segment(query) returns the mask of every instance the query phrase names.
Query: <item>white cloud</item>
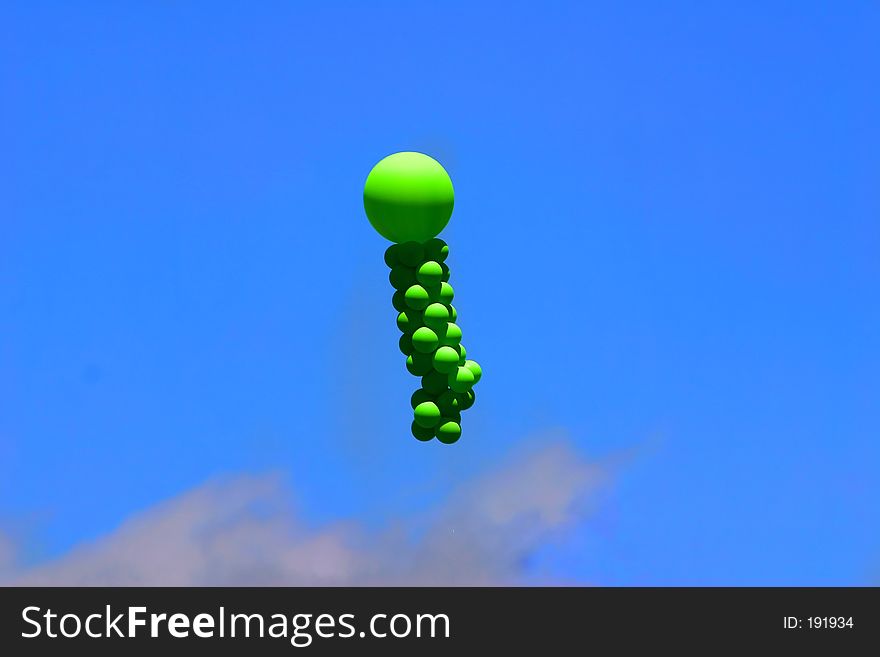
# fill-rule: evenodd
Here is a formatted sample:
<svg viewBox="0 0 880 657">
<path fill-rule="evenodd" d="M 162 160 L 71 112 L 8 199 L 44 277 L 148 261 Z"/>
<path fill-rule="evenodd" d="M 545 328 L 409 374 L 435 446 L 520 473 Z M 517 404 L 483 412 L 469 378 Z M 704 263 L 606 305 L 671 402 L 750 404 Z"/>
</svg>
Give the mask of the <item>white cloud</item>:
<svg viewBox="0 0 880 657">
<path fill-rule="evenodd" d="M 38 585 L 420 585 L 490 585 L 520 582 L 524 558 L 583 515 L 588 494 L 604 479 L 600 468 L 579 456 L 567 443 L 559 442 L 513 460 L 452 493 L 440 506 L 423 518 L 395 519 L 390 529 L 372 533 L 355 522 L 341 522 L 311 530 L 298 523 L 280 479 L 275 476 L 244 476 L 210 482 L 129 519 L 119 529 L 52 562 L 20 574 L 6 583 Z M 4 544 L 0 541 L 0 563 L 2 567 Z"/>
</svg>

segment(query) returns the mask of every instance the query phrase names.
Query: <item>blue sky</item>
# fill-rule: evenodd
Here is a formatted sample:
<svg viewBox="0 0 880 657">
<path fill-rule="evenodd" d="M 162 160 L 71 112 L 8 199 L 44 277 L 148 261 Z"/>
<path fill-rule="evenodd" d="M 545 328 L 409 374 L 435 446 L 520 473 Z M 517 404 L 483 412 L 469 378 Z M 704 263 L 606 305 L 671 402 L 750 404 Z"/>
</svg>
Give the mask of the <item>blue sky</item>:
<svg viewBox="0 0 880 657">
<path fill-rule="evenodd" d="M 858 584 L 875 581 L 880 571 L 880 192 L 880 87 L 877 83 L 879 8 L 872 2 L 474 3 L 89 3 L 8 2 L 0 17 L 0 408 L 0 526 L 24 540 L 29 562 L 51 558 L 111 530 L 128 516 L 224 473 L 283 471 L 310 523 L 350 517 L 377 527 L 389 516 L 418 512 L 457 483 L 561 426 L 582 453 L 613 468 L 613 481 L 587 520 L 534 556 L 534 566 L 561 578 L 610 584 Z M 463 437 L 455 447 L 419 443 L 408 436 L 410 378 L 400 358 L 381 239 L 362 212 L 362 184 L 374 162 L 398 150 L 420 150 L 440 160 L 456 185 L 456 207 L 446 238 L 465 345 L 484 368 L 476 406 L 466 414 Z"/>
</svg>

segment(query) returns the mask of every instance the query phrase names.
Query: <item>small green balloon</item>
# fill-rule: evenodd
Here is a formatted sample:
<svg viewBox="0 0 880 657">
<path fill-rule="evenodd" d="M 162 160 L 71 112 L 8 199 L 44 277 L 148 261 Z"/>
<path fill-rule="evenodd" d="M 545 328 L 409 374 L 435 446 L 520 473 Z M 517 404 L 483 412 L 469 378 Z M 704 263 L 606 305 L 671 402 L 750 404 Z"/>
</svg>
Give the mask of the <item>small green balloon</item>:
<svg viewBox="0 0 880 657">
<path fill-rule="evenodd" d="M 463 344 L 459 344 L 458 347 L 459 354 L 460 356 L 458 364 L 462 366 L 464 365 L 467 359 L 467 351 Z"/>
<path fill-rule="evenodd" d="M 441 282 L 440 291 L 440 301 L 445 304 L 449 305 L 453 301 L 454 295 L 454 289 L 449 283 L 445 282 Z"/>
<path fill-rule="evenodd" d="M 441 413 L 445 417 L 450 417 L 461 409 L 460 395 L 450 390 L 448 390 L 440 394 L 436 401 Z"/>
<path fill-rule="evenodd" d="M 476 361 L 472 360 L 467 360 L 463 366 L 469 369 L 474 376 L 474 385 L 480 381 L 482 374 L 482 370 L 480 366 Z"/>
<path fill-rule="evenodd" d="M 418 281 L 425 287 L 432 287 L 440 284 L 443 271 L 441 265 L 434 261 L 427 261 L 418 268 L 416 276 Z"/>
<path fill-rule="evenodd" d="M 449 346 L 441 346 L 434 352 L 433 359 L 433 367 L 440 373 L 448 374 L 457 369 L 460 356 L 457 350 Z"/>
<path fill-rule="evenodd" d="M 424 312 L 423 319 L 424 324 L 436 332 L 442 333 L 449 319 L 449 313 L 445 305 L 438 303 L 433 303 L 428 305 Z"/>
<path fill-rule="evenodd" d="M 440 411 L 436 403 L 432 401 L 426 401 L 417 405 L 414 411 L 414 418 L 416 423 L 423 427 L 429 428 L 435 426 L 439 421 L 441 416 Z"/>
<path fill-rule="evenodd" d="M 459 366 L 452 372 L 448 376 L 448 384 L 451 389 L 456 392 L 463 393 L 470 389 L 474 382 L 475 377 L 471 370 L 463 366 Z"/>
<path fill-rule="evenodd" d="M 459 407 L 461 411 L 467 410 L 473 406 L 475 399 L 475 392 L 472 390 L 467 390 L 466 392 L 458 394 L 459 403 Z"/>
<path fill-rule="evenodd" d="M 419 440 L 425 442 L 432 440 L 436 431 L 432 428 L 423 427 L 413 421 L 411 425 L 411 432 L 414 437 Z"/>
<path fill-rule="evenodd" d="M 417 329 L 412 336 L 412 342 L 415 350 L 424 353 L 430 353 L 438 346 L 439 340 L 437 335 L 434 331 L 424 326 Z"/>
<path fill-rule="evenodd" d="M 364 207 L 370 223 L 385 238 L 393 242 L 413 241 L 423 243 L 439 234 L 449 221 L 454 206 L 454 190 L 449 176 L 438 162 L 425 154 L 414 152 L 400 152 L 385 157 L 373 167 L 367 178 L 364 189 Z"/>
<path fill-rule="evenodd" d="M 431 354 L 415 351 L 406 358 L 406 367 L 409 372 L 415 376 L 423 376 L 434 370 L 432 358 Z"/>
<path fill-rule="evenodd" d="M 405 294 L 405 299 L 407 306 L 415 310 L 423 310 L 430 304 L 430 298 L 427 290 L 420 285 L 416 284 L 407 288 Z"/>
<path fill-rule="evenodd" d="M 409 241 L 398 245 L 397 256 L 403 264 L 416 270 L 424 260 L 424 248 L 420 243 L 413 241 Z"/>
<path fill-rule="evenodd" d="M 404 333 L 411 333 L 422 324 L 420 314 L 412 309 L 408 309 L 399 313 L 396 322 L 400 331 Z"/>
<path fill-rule="evenodd" d="M 384 254 L 384 261 L 388 267 L 392 268 L 400 263 L 399 257 L 397 253 L 398 244 L 393 244 L 387 248 Z"/>
<path fill-rule="evenodd" d="M 399 340 L 399 348 L 402 353 L 406 356 L 408 356 L 414 352 L 414 347 L 412 343 L 411 335 L 407 334 L 403 334 Z"/>
<path fill-rule="evenodd" d="M 408 309 L 408 306 L 406 305 L 404 292 L 399 290 L 395 291 L 392 297 L 392 305 L 397 312 L 402 312 Z"/>
<path fill-rule="evenodd" d="M 432 260 L 441 263 L 447 258 L 449 252 L 449 248 L 446 242 L 439 238 L 434 238 L 424 243 L 424 251 L 426 259 Z"/>
<path fill-rule="evenodd" d="M 405 290 L 416 283 L 415 271 L 411 268 L 403 265 L 397 265 L 391 269 L 389 276 L 389 280 L 392 286 L 397 290 Z"/>
<path fill-rule="evenodd" d="M 416 390 L 411 397 L 411 407 L 414 409 L 421 403 L 428 401 L 435 401 L 434 397 L 429 393 L 423 389 L 419 388 L 421 389 Z"/>
<path fill-rule="evenodd" d="M 448 444 L 452 444 L 459 440 L 461 433 L 461 428 L 458 422 L 451 420 L 447 420 L 439 425 L 436 430 L 436 436 L 441 443 Z"/>
<path fill-rule="evenodd" d="M 450 270 L 448 266 L 444 263 L 442 263 L 443 265 L 443 273 L 441 279 L 442 282 L 448 282 L 450 279 Z"/>
<path fill-rule="evenodd" d="M 422 377 L 422 388 L 432 395 L 436 395 L 438 396 L 448 389 L 448 381 L 447 376 L 432 369 L 433 370 Z"/>
<path fill-rule="evenodd" d="M 451 304 L 446 304 L 447 306 L 449 317 L 449 321 L 453 322 L 457 322 L 457 311 L 455 307 Z"/>
<path fill-rule="evenodd" d="M 460 342 L 462 338 L 462 330 L 454 323 L 450 321 L 447 325 L 446 330 L 441 341 L 443 345 L 453 346 L 457 346 Z"/>
</svg>

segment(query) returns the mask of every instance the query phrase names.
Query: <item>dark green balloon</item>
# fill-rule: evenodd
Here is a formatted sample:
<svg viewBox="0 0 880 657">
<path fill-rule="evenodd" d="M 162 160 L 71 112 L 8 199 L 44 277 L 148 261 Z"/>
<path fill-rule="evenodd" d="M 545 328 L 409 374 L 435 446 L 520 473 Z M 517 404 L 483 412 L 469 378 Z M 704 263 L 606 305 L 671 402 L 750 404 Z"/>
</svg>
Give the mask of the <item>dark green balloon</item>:
<svg viewBox="0 0 880 657">
<path fill-rule="evenodd" d="M 411 335 L 407 334 L 403 334 L 399 341 L 399 348 L 401 352 L 406 356 L 408 356 L 414 352 L 414 348 L 412 342 Z"/>
<path fill-rule="evenodd" d="M 448 375 L 448 384 L 451 389 L 456 392 L 463 393 L 470 389 L 474 383 L 474 375 L 471 370 L 463 366 L 459 366 L 453 372 Z"/>
<path fill-rule="evenodd" d="M 416 406 L 414 410 L 414 418 L 416 423 L 423 427 L 429 428 L 436 426 L 439 421 L 441 416 L 440 411 L 435 402 L 431 401 L 425 401 Z"/>
<path fill-rule="evenodd" d="M 424 324 L 420 313 L 411 309 L 408 309 L 399 313 L 397 319 L 397 325 L 400 331 L 407 333 L 411 333 Z"/>
<path fill-rule="evenodd" d="M 446 330 L 440 342 L 444 345 L 453 346 L 457 346 L 460 342 L 462 338 L 462 333 L 460 328 L 453 322 L 449 322 L 447 325 Z"/>
<path fill-rule="evenodd" d="M 433 353 L 433 365 L 434 369 L 441 373 L 448 374 L 457 369 L 460 356 L 458 351 L 454 348 L 449 346 L 441 346 Z"/>
<path fill-rule="evenodd" d="M 419 388 L 421 389 L 416 390 L 411 397 L 411 406 L 414 410 L 420 403 L 427 401 L 435 401 L 434 397 L 429 393 L 423 389 Z"/>
<path fill-rule="evenodd" d="M 441 443 L 448 444 L 453 444 L 461 437 L 461 428 L 459 423 L 452 420 L 447 420 L 439 425 L 436 429 L 436 436 Z"/>
<path fill-rule="evenodd" d="M 467 357 L 467 351 L 463 344 L 459 344 L 458 347 L 459 354 L 460 356 L 458 364 L 463 366 L 465 364 Z"/>
<path fill-rule="evenodd" d="M 434 428 L 429 428 L 423 427 L 413 421 L 411 425 L 411 432 L 414 437 L 419 440 L 425 442 L 432 440 L 434 437 L 435 432 Z"/>
<path fill-rule="evenodd" d="M 472 360 L 467 360 L 463 366 L 469 369 L 474 376 L 474 385 L 480 381 L 482 374 L 482 370 L 480 366 L 476 361 Z"/>
<path fill-rule="evenodd" d="M 423 316 L 423 324 L 435 331 L 438 335 L 444 332 L 446 325 L 449 320 L 449 313 L 447 307 L 439 303 L 431 303 L 425 310 Z"/>
<path fill-rule="evenodd" d="M 401 262 L 406 265 L 415 269 L 424 261 L 424 249 L 422 245 L 414 241 L 409 241 L 398 245 L 397 255 Z"/>
<path fill-rule="evenodd" d="M 432 395 L 440 395 L 448 389 L 448 376 L 433 370 L 422 377 L 422 388 Z"/>
<path fill-rule="evenodd" d="M 431 354 L 415 351 L 406 358 L 406 367 L 409 372 L 415 376 L 423 376 L 434 370 Z"/>
<path fill-rule="evenodd" d="M 450 417 L 461 410 L 461 400 L 459 399 L 460 395 L 448 389 L 437 398 L 436 402 L 441 412 L 442 416 L 446 417 Z"/>
<path fill-rule="evenodd" d="M 430 298 L 427 290 L 420 285 L 414 284 L 407 288 L 405 294 L 405 298 L 407 306 L 415 310 L 423 310 L 430 304 Z"/>
<path fill-rule="evenodd" d="M 457 322 L 457 311 L 455 307 L 451 304 L 446 304 L 449 316 L 449 321 L 453 322 Z"/>
<path fill-rule="evenodd" d="M 441 265 L 434 261 L 428 261 L 420 265 L 417 271 L 417 279 L 423 286 L 428 287 L 440 285 L 443 271 Z"/>
<path fill-rule="evenodd" d="M 441 279 L 442 282 L 448 282 L 450 279 L 450 270 L 448 266 L 444 263 L 442 263 L 443 269 L 443 273 Z"/>
<path fill-rule="evenodd" d="M 454 290 L 450 284 L 446 282 L 441 282 L 440 297 L 440 301 L 445 304 L 451 304 L 453 300 L 454 296 Z"/>
<path fill-rule="evenodd" d="M 402 312 L 408 309 L 408 306 L 406 305 L 404 292 L 399 290 L 395 291 L 392 297 L 392 305 L 397 312 Z"/>
<path fill-rule="evenodd" d="M 458 394 L 459 403 L 459 407 L 461 411 L 465 411 L 472 407 L 475 401 L 475 392 L 472 390 L 467 390 L 466 392 Z"/>
<path fill-rule="evenodd" d="M 389 276 L 389 280 L 392 286 L 397 290 L 405 290 L 415 283 L 416 283 L 415 270 L 409 267 L 402 265 L 397 265 L 391 269 Z"/>
<path fill-rule="evenodd" d="M 422 326 L 415 331 L 412 336 L 412 340 L 415 350 L 425 354 L 432 352 L 437 348 L 439 341 L 437 334 L 428 327 Z"/>
<path fill-rule="evenodd" d="M 384 252 L 384 261 L 388 267 L 392 268 L 400 263 L 399 257 L 397 253 L 397 244 L 393 244 Z"/>
<path fill-rule="evenodd" d="M 449 248 L 446 242 L 439 238 L 434 238 L 427 241 L 424 245 L 424 253 L 426 259 L 435 261 L 441 264 L 447 257 L 449 252 Z"/>
</svg>

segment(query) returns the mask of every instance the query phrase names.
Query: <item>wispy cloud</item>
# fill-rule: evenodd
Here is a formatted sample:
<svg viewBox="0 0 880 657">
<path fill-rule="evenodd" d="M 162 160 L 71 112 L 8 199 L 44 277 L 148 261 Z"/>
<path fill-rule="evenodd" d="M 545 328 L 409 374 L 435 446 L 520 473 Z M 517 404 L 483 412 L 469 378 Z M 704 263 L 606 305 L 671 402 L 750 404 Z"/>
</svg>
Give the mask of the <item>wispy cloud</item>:
<svg viewBox="0 0 880 657">
<path fill-rule="evenodd" d="M 353 520 L 310 529 L 298 521 L 281 478 L 274 476 L 244 476 L 212 481 L 131 518 L 115 531 L 52 562 L 19 574 L 6 583 L 38 585 L 303 585 L 497 585 L 521 582 L 524 575 L 523 563 L 530 554 L 586 513 L 591 492 L 604 480 L 603 469 L 580 456 L 567 442 L 558 442 L 513 459 L 451 493 L 445 501 L 422 517 L 390 519 L 387 530 L 372 532 Z M 0 569 L 7 549 L 10 565 L 13 547 L 0 541 Z"/>
</svg>

